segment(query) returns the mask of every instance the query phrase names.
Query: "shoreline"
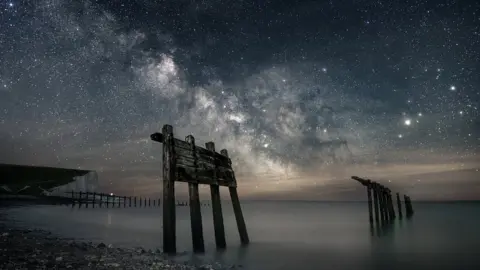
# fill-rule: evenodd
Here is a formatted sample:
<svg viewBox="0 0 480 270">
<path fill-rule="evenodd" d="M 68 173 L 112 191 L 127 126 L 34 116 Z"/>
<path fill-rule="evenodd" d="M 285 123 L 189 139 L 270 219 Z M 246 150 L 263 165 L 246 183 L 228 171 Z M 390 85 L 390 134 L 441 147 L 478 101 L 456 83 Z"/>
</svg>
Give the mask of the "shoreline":
<svg viewBox="0 0 480 270">
<path fill-rule="evenodd" d="M 72 239 L 68 239 L 54 236 L 51 232 L 37 229 L 31 229 L 9 228 L 8 221 L 0 215 L 0 269 L 113 269 L 189 269 L 201 269 L 205 270 L 209 269 L 240 269 L 236 266 L 227 267 L 216 264 L 204 264 L 200 265 L 190 264 L 189 262 L 183 263 L 174 262 L 159 250 L 146 250 L 140 247 L 136 248 L 117 248 L 107 244 L 102 243 L 96 244 L 89 242 L 88 243 Z"/>
</svg>

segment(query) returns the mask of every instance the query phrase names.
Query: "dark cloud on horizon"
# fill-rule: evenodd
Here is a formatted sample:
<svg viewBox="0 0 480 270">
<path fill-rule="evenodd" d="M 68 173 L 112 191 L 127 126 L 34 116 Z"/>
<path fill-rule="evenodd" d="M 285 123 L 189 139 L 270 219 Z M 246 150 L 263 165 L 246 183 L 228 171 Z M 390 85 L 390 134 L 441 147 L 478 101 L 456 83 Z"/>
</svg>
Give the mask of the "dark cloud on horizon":
<svg viewBox="0 0 480 270">
<path fill-rule="evenodd" d="M 0 95 L 0 162 L 75 167 L 97 170 L 101 178 L 132 179 L 153 179 L 160 162 L 159 146 L 149 141 L 149 134 L 160 129 L 163 124 L 172 124 L 180 138 L 191 133 L 202 143 L 214 139 L 218 149 L 228 148 L 240 172 L 285 174 L 285 164 L 290 163 L 296 174 L 326 170 L 340 160 L 348 167 L 354 162 L 366 164 L 388 159 L 391 153 L 406 151 L 405 157 L 390 162 L 402 162 L 404 158 L 415 159 L 422 150 L 433 156 L 438 152 L 446 152 L 457 158 L 478 151 L 480 125 L 478 121 L 479 91 L 478 63 L 480 59 L 478 19 L 473 15 L 479 4 L 461 1 L 444 4 L 423 2 L 378 4 L 362 1 L 347 6 L 329 1 L 312 3 L 275 2 L 247 3 L 235 1 L 160 1 L 94 1 L 76 2 L 46 1 L 13 1 L 2 8 L 1 50 Z M 349 149 L 315 147 L 312 137 L 319 141 L 347 140 Z"/>
</svg>

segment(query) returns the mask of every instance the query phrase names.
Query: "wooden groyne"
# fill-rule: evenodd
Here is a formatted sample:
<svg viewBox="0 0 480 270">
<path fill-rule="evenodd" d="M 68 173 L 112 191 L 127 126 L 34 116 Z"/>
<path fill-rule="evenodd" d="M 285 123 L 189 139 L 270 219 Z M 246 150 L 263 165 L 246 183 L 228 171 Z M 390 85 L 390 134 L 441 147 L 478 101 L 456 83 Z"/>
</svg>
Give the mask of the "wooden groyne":
<svg viewBox="0 0 480 270">
<path fill-rule="evenodd" d="M 392 197 L 392 193 L 390 189 L 374 181 L 356 176 L 352 176 L 351 178 L 366 187 L 368 204 L 369 221 L 372 227 L 374 223 L 378 226 L 388 225 L 398 218 L 400 221 L 403 217 L 402 202 L 400 199 L 400 194 L 396 192 L 397 208 L 397 216 L 395 209 L 394 200 Z M 407 218 L 411 218 L 414 213 L 410 197 L 404 194 L 404 200 L 403 202 L 405 210 L 405 214 Z"/>
<path fill-rule="evenodd" d="M 199 195 L 199 184 L 209 185 L 211 193 L 211 202 L 216 245 L 218 249 L 226 249 L 225 233 L 220 195 L 220 186 L 228 187 L 241 242 L 244 246 L 250 242 L 237 191 L 237 182 L 230 158 L 226 149 L 222 149 L 220 153 L 216 152 L 214 142 L 207 142 L 204 148 L 196 145 L 194 135 L 189 135 L 183 140 L 175 138 L 173 132 L 173 127 L 169 125 L 164 125 L 161 133 L 155 133 L 150 136 L 152 140 L 163 144 L 163 248 L 165 253 L 176 253 L 176 225 L 175 194 L 174 185 L 176 181 L 188 183 L 192 241 L 194 252 L 201 253 L 205 251 Z"/>
</svg>

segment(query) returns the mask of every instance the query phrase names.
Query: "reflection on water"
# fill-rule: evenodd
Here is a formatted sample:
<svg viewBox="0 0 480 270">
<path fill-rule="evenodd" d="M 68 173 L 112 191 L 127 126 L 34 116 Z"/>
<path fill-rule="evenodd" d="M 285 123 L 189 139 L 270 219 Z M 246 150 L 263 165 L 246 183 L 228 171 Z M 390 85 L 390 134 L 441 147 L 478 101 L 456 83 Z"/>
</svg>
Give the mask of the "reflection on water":
<svg viewBox="0 0 480 270">
<path fill-rule="evenodd" d="M 206 256 L 191 256 L 191 233 L 188 207 L 177 207 L 177 249 L 180 254 L 177 259 L 213 260 L 230 264 L 240 264 L 249 269 L 318 269 L 319 265 L 330 266 L 326 269 L 351 268 L 352 264 L 358 269 L 379 266 L 394 269 L 404 267 L 409 263 L 441 264 L 442 268 L 454 263 L 472 264 L 480 253 L 479 233 L 480 223 L 480 204 L 416 204 L 416 215 L 410 220 L 396 221 L 390 226 L 379 229 L 369 227 L 366 203 L 258 202 L 243 204 L 243 208 L 251 243 L 246 249 L 241 247 L 233 212 L 230 205 L 223 206 L 227 247 L 225 252 L 215 252 L 212 210 L 207 207 L 202 207 Z M 146 248 L 161 248 L 162 240 L 162 229 L 161 208 L 74 208 L 62 206 L 37 206 L 35 207 L 8 209 L 8 215 L 21 226 L 32 226 L 51 230 L 61 236 L 110 243 L 116 246 L 142 246 Z M 449 258 L 449 262 L 442 262 Z"/>
</svg>

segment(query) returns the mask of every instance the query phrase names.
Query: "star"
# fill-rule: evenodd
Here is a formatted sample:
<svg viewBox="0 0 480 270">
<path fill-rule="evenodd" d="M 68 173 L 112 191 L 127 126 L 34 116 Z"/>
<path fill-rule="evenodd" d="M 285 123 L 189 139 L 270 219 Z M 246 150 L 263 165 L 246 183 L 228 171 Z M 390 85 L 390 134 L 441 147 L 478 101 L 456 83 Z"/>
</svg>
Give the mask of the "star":
<svg viewBox="0 0 480 270">
<path fill-rule="evenodd" d="M 411 124 L 411 119 L 406 119 L 405 118 L 404 123 L 406 126 L 410 126 Z"/>
<path fill-rule="evenodd" d="M 450 85 L 450 90 L 453 91 L 457 90 L 456 89 L 456 87 L 452 85 L 451 87 Z"/>
</svg>

